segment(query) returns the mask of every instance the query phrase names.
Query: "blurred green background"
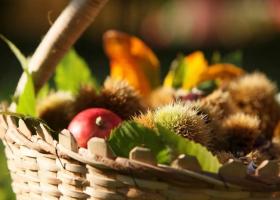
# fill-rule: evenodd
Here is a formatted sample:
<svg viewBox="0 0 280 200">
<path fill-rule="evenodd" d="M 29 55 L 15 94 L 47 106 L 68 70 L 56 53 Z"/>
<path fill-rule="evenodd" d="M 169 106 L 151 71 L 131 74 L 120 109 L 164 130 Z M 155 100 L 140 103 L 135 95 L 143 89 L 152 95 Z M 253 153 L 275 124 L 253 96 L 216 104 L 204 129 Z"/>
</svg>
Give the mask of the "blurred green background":
<svg viewBox="0 0 280 200">
<path fill-rule="evenodd" d="M 78 52 L 90 64 L 92 71 L 98 78 L 100 82 L 104 79 L 109 72 L 109 64 L 102 47 L 102 34 L 109 29 L 116 29 L 137 35 L 145 41 L 155 52 L 161 62 L 163 77 L 166 73 L 172 60 L 180 53 L 187 54 L 195 50 L 202 50 L 210 60 L 214 51 L 224 54 L 237 50 L 242 52 L 242 67 L 249 71 L 259 70 L 268 74 L 270 78 L 277 82 L 280 75 L 280 0 L 236 0 L 232 1 L 226 0 L 155 0 L 151 1 L 131 0 L 109 0 L 109 2 L 93 24 L 80 39 L 75 46 Z M 63 0 L 0 0 L 0 32 L 16 44 L 25 55 L 31 55 L 42 38 L 58 15 L 69 1 Z M 11 96 L 22 71 L 20 65 L 4 43 L 0 41 L 0 99 L 10 100 Z M 2 146 L 0 148 L 0 200 L 15 198 L 11 191 L 9 178 Z"/>
</svg>

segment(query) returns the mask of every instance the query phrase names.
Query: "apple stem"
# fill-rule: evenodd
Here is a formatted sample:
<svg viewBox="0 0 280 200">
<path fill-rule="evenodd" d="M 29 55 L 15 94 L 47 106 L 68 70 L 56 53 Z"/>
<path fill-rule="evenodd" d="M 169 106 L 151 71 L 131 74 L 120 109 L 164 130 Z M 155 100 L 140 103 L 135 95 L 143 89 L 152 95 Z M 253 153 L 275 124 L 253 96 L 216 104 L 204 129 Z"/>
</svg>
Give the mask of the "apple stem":
<svg viewBox="0 0 280 200">
<path fill-rule="evenodd" d="M 35 88 L 35 92 L 38 92 L 41 87 L 47 82 L 53 73 L 58 63 L 64 55 L 92 22 L 108 0 L 72 0 L 69 4 L 63 11 L 52 26 L 45 36 L 36 50 L 29 63 L 29 67 L 28 69 L 33 78 Z M 18 98 L 24 89 L 27 81 L 26 72 L 21 77 L 18 83 L 15 93 L 15 98 Z"/>
<path fill-rule="evenodd" d="M 98 127 L 103 128 L 104 128 L 104 121 L 101 116 L 99 116 L 97 117 L 95 122 Z"/>
</svg>

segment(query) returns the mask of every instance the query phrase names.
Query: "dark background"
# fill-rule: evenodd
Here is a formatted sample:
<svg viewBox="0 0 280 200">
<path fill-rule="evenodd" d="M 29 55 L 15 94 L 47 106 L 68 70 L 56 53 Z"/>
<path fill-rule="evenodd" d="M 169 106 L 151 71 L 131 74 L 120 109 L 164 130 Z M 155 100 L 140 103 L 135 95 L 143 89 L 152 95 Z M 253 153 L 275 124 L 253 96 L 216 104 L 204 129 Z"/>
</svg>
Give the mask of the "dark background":
<svg viewBox="0 0 280 200">
<path fill-rule="evenodd" d="M 75 46 L 78 52 L 89 63 L 93 73 L 102 81 L 109 72 L 109 64 L 102 47 L 102 34 L 109 29 L 116 29 L 136 35 L 145 41 L 155 52 L 161 61 L 162 71 L 162 78 L 166 73 L 171 62 L 179 52 L 187 54 L 195 50 L 202 50 L 210 60 L 214 51 L 218 51 L 223 54 L 238 50 L 242 51 L 243 58 L 242 67 L 249 71 L 259 70 L 268 74 L 271 79 L 278 82 L 280 75 L 280 0 L 237 0 L 231 1 L 223 0 L 155 0 L 151 1 L 131 0 L 110 0 L 92 25 L 80 39 Z M 62 0 L 0 0 L 0 32 L 16 44 L 25 55 L 31 55 L 42 38 L 68 1 Z M 10 99 L 22 70 L 16 59 L 4 43 L 0 41 L 0 99 Z M 0 172 L 0 199 L 12 199 L 10 185 L 3 155 L 1 155 Z"/>
<path fill-rule="evenodd" d="M 249 71 L 258 69 L 265 72 L 276 81 L 280 73 L 280 61 L 279 57 L 280 43 L 280 4 L 278 0 L 212 1 L 204 0 L 193 1 L 189 0 L 155 0 L 151 1 L 131 0 L 110 0 L 101 13 L 75 46 L 80 55 L 84 57 L 91 67 L 94 74 L 101 80 L 109 73 L 108 61 L 103 52 L 102 43 L 102 34 L 109 29 L 118 29 L 139 36 L 153 49 L 160 59 L 162 68 L 162 76 L 164 76 L 172 60 L 179 52 L 187 54 L 195 50 L 203 50 L 209 59 L 214 51 L 218 51 L 223 54 L 240 49 L 243 55 L 243 67 Z M 66 0 L 20 0 L 0 0 L 0 32 L 11 40 L 27 55 L 31 55 L 43 36 L 66 4 Z M 15 58 L 4 44 L 0 41 L 0 98 L 5 98 L 12 92 L 21 73 L 21 69 Z"/>
</svg>

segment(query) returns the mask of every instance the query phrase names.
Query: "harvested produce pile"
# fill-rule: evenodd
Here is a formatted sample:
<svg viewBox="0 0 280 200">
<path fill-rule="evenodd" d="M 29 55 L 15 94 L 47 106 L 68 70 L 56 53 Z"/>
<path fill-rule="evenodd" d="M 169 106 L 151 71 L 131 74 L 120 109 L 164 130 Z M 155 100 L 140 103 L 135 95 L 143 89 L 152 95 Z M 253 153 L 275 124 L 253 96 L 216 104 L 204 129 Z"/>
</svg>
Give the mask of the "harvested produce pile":
<svg viewBox="0 0 280 200">
<path fill-rule="evenodd" d="M 105 4 L 106 0 L 88 0 L 84 1 L 72 1 L 52 26 L 29 61 L 8 39 L 0 35 L 17 57 L 24 70 L 9 106 L 1 106 L 0 119 L 0 138 L 5 146 L 5 152 L 12 181 L 12 187 L 18 199 L 127 199 L 143 200 L 150 199 L 164 200 L 209 199 L 274 199 L 279 197 L 280 180 L 279 176 L 280 126 L 280 107 L 276 99 L 277 91 L 276 85 L 260 72 L 246 73 L 236 62 L 240 55 L 222 57 L 215 52 L 212 63 L 207 61 L 202 52 L 195 52 L 187 56 L 179 55 L 172 63 L 169 71 L 162 82 L 160 78 L 160 63 L 153 51 L 138 38 L 118 31 L 109 31 L 104 34 L 104 48 L 110 62 L 110 74 L 104 83 L 99 84 L 98 80 L 92 75 L 85 61 L 72 49 L 65 54 Z"/>
<path fill-rule="evenodd" d="M 54 138 L 56 133 L 68 128 L 81 148 L 87 148 L 87 142 L 93 137 L 100 137 L 105 139 L 117 156 L 128 157 L 129 152 L 136 146 L 146 147 L 150 149 L 156 158 L 157 163 L 169 164 L 181 154 L 196 156 L 204 171 L 216 172 L 221 164 L 225 163 L 232 159 L 241 160 L 245 165 L 257 167 L 262 161 L 267 160 L 279 159 L 280 151 L 280 124 L 280 107 L 276 97 L 278 91 L 276 85 L 261 72 L 248 73 L 236 65 L 220 62 L 209 64 L 202 52 L 195 52 L 187 56 L 179 55 L 173 62 L 162 84 L 160 84 L 160 64 L 155 54 L 139 38 L 115 31 L 109 31 L 104 36 L 104 47 L 110 61 L 111 75 L 99 86 L 84 62 L 72 49 L 57 67 L 53 81 L 56 86 L 52 88 L 49 83 L 35 96 L 32 86 L 32 77 L 28 76 L 31 86 L 26 85 L 26 90 L 19 98 L 17 104 L 17 112 L 41 119 L 53 130 Z"/>
</svg>

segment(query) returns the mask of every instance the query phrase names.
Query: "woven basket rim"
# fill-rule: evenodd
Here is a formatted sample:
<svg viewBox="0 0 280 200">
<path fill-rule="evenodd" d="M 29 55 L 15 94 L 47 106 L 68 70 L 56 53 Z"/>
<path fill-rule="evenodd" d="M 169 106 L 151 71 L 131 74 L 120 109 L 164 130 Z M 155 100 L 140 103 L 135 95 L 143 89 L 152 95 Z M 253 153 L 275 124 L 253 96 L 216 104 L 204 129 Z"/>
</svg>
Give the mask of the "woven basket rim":
<svg viewBox="0 0 280 200">
<path fill-rule="evenodd" d="M 120 173 L 127 174 L 133 177 L 157 177 L 163 180 L 170 180 L 184 183 L 185 178 L 191 179 L 220 187 L 224 187 L 234 189 L 240 189 L 250 191 L 260 191 L 271 192 L 280 190 L 280 177 L 273 177 L 253 176 L 247 173 L 245 177 L 236 177 L 234 173 L 230 174 L 224 174 L 220 173 L 222 169 L 232 165 L 222 165 L 218 174 L 191 171 L 187 169 L 174 168 L 170 166 L 160 165 L 154 165 L 119 157 L 113 159 L 91 154 L 87 149 L 80 148 L 80 150 L 76 152 L 66 147 L 53 138 L 49 132 L 45 129 L 43 124 L 37 125 L 41 128 L 36 127 L 36 133 L 32 133 L 25 123 L 23 118 L 12 114 L 0 113 L 0 136 L 4 143 L 10 144 L 8 142 L 18 143 L 26 147 L 31 150 L 35 150 L 40 152 L 43 154 L 48 153 L 60 159 L 65 158 L 70 158 L 84 164 L 100 169 L 116 171 Z M 33 135 L 28 135 L 28 131 Z"/>
</svg>

